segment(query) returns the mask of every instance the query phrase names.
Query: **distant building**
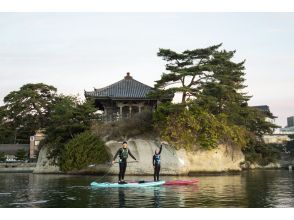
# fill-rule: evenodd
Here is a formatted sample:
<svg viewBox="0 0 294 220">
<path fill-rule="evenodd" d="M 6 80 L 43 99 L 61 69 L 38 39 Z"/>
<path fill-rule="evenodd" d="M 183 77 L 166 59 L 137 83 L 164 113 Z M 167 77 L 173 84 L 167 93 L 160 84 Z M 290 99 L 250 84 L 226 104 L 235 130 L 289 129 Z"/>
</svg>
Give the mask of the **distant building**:
<svg viewBox="0 0 294 220">
<path fill-rule="evenodd" d="M 287 117 L 287 127 L 294 127 L 294 116 L 290 116 L 292 117 Z"/>
<path fill-rule="evenodd" d="M 85 92 L 85 98 L 94 98 L 96 107 L 98 110 L 102 111 L 103 119 L 105 121 L 111 121 L 130 117 L 144 110 L 154 110 L 157 106 L 159 99 L 147 97 L 149 93 L 153 90 L 153 88 L 140 82 L 136 80 L 128 73 L 122 80 L 121 80 L 108 86 L 98 89 L 94 88 L 94 91 Z M 171 101 L 173 98 L 173 94 L 161 100 L 159 101 Z"/>
<path fill-rule="evenodd" d="M 264 112 L 267 117 L 266 116 L 266 121 L 270 122 L 274 124 L 275 124 L 275 118 L 278 118 L 272 114 L 268 105 L 261 105 L 259 106 L 252 106 L 250 107 L 258 109 L 263 112 Z"/>
<path fill-rule="evenodd" d="M 285 134 L 294 134 L 294 127 L 284 127 L 286 128 L 282 128 L 280 129 L 280 133 Z"/>
<path fill-rule="evenodd" d="M 288 136 L 289 135 L 283 134 L 272 134 L 270 135 L 264 135 L 263 138 L 264 142 L 268 144 L 272 143 L 279 144 L 283 144 L 291 140 L 290 139 Z"/>
<path fill-rule="evenodd" d="M 261 111 L 270 113 L 270 110 L 268 105 L 261 105 L 259 106 L 252 106 L 252 108 L 255 108 L 261 110 Z"/>
<path fill-rule="evenodd" d="M 287 120 L 287 126 L 285 128 L 281 128 L 280 131 L 280 133 L 285 134 L 294 134 L 294 116 L 290 116 L 292 117 L 288 117 Z"/>
<path fill-rule="evenodd" d="M 31 160 L 35 160 L 37 158 L 39 150 L 40 141 L 44 139 L 45 138 L 44 131 L 42 130 L 38 130 L 35 135 L 30 137 L 29 154 L 30 161 Z"/>
<path fill-rule="evenodd" d="M 12 161 L 16 160 L 16 155 L 17 151 L 22 150 L 23 150 L 28 153 L 26 154 L 29 155 L 29 144 L 0 144 L 0 152 L 3 152 L 5 155 L 6 161 Z"/>
</svg>

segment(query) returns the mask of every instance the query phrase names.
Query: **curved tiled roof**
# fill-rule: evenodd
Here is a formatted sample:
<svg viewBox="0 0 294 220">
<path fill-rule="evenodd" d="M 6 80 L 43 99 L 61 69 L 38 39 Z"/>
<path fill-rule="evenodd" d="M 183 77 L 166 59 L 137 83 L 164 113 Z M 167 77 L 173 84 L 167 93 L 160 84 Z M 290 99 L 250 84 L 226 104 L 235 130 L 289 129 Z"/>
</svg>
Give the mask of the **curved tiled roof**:
<svg viewBox="0 0 294 220">
<path fill-rule="evenodd" d="M 125 78 L 115 83 L 103 88 L 97 89 L 93 90 L 95 91 L 87 92 L 85 90 L 85 96 L 88 97 L 92 97 L 111 98 L 138 98 L 142 99 L 143 98 L 147 98 L 147 96 L 146 96 L 153 88 L 138 81 L 129 76 L 129 73 Z"/>
</svg>

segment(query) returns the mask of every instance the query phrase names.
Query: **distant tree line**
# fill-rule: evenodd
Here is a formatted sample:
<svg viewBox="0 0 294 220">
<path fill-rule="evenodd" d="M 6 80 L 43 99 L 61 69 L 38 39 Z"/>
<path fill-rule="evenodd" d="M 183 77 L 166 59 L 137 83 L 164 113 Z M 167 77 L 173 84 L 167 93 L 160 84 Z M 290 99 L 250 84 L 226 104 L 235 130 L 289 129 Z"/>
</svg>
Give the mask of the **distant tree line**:
<svg viewBox="0 0 294 220">
<path fill-rule="evenodd" d="M 91 125 L 93 120 L 97 119 L 96 110 L 92 100 L 80 101 L 78 97 L 72 96 L 58 95 L 55 87 L 41 83 L 35 84 L 27 84 L 23 86 L 17 91 L 13 91 L 4 97 L 4 105 L 0 107 L 0 143 L 6 144 L 11 143 L 18 143 L 29 144 L 29 136 L 34 135 L 37 130 L 42 129 L 45 131 L 46 138 L 40 143 L 41 147 L 45 145 L 48 147 L 49 151 L 48 157 L 61 166 L 60 161 L 64 162 L 68 159 L 63 157 L 69 155 L 65 150 L 66 144 L 77 135 L 90 130 Z M 18 152 L 18 157 L 21 157 L 22 152 Z M 104 147 L 104 144 L 98 146 L 98 148 Z M 82 155 L 81 157 L 87 158 L 87 155 Z M 81 146 L 85 149 L 87 147 Z"/>
</svg>

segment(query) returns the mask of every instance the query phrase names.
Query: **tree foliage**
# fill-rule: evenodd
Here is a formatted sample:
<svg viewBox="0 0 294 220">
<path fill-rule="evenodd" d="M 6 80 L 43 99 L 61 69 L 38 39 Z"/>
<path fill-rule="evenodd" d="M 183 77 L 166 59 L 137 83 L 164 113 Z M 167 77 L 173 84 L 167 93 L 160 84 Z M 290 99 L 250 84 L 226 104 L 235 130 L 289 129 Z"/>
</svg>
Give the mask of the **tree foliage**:
<svg viewBox="0 0 294 220">
<path fill-rule="evenodd" d="M 274 128 L 279 127 L 265 120 L 268 117 L 273 118 L 272 113 L 265 113 L 247 105 L 251 97 L 244 92 L 245 86 L 245 69 L 244 65 L 245 61 L 239 62 L 234 61 L 235 51 L 220 50 L 221 44 L 206 48 L 191 50 L 187 50 L 181 53 L 176 52 L 169 49 L 160 49 L 157 55 L 167 61 L 166 68 L 167 72 L 162 75 L 161 79 L 156 81 L 155 90 L 152 95 L 159 97 L 166 93 L 182 93 L 182 99 L 180 104 L 162 103 L 157 109 L 154 115 L 154 123 L 163 138 L 179 146 L 190 149 L 194 146 L 198 146 L 205 149 L 211 149 L 223 143 L 240 147 L 245 152 L 257 151 L 267 147 L 263 141 L 262 136 L 273 132 Z M 260 151 L 264 158 L 272 157 L 276 157 L 273 148 L 268 147 L 268 151 Z"/>
<path fill-rule="evenodd" d="M 91 164 L 95 164 L 104 163 L 111 160 L 103 141 L 95 135 L 94 135 L 89 131 L 87 131 L 82 133 L 78 134 L 66 144 L 62 152 L 60 160 L 60 165 L 62 170 L 65 171 L 79 170 L 87 167 Z"/>
<path fill-rule="evenodd" d="M 213 73 L 211 67 L 211 59 L 216 50 L 221 46 L 221 44 L 207 47 L 207 48 L 191 50 L 187 50 L 181 53 L 178 53 L 169 49 L 160 49 L 157 55 L 167 61 L 166 68 L 167 72 L 162 74 L 161 79 L 156 81 L 155 88 L 156 89 L 152 96 L 158 96 L 158 94 L 182 93 L 182 103 L 186 102 L 187 98 L 195 97 L 199 94 L 201 85 L 204 81 L 210 80 L 211 76 Z"/>
<path fill-rule="evenodd" d="M 4 106 L 0 106 L 0 143 L 29 143 L 29 136 L 34 135 L 37 129 L 41 129 L 45 131 L 46 139 L 41 142 L 41 146 L 48 145 L 50 152 L 49 157 L 58 161 L 66 143 L 76 135 L 90 129 L 92 121 L 96 118 L 95 114 L 96 110 L 93 104 L 93 100 L 80 101 L 77 97 L 71 96 L 57 95 L 57 90 L 55 87 L 41 83 L 36 84 L 27 84 L 21 87 L 20 90 L 10 92 L 4 99 Z M 22 158 L 21 153 L 20 151 L 18 155 Z"/>
<path fill-rule="evenodd" d="M 190 150 L 200 149 L 212 149 L 216 147 L 220 144 L 230 144 L 228 145 L 244 148 L 246 144 L 247 131 L 242 127 L 230 124 L 225 114 L 219 115 L 214 115 L 191 102 L 188 109 L 181 105 L 169 105 L 171 113 L 167 113 L 167 108 L 168 104 L 165 104 L 165 107 L 161 106 L 156 111 L 154 120 L 156 128 L 159 131 L 162 138 L 172 143 L 176 146 Z"/>
<path fill-rule="evenodd" d="M 27 159 L 28 155 L 28 154 L 24 149 L 21 149 L 17 150 L 17 151 L 15 155 L 17 160 L 23 161 L 23 160 Z"/>
<path fill-rule="evenodd" d="M 294 135 L 292 134 L 293 135 L 288 135 L 290 139 L 291 140 L 287 142 L 285 148 L 286 146 L 286 150 L 289 151 L 292 157 L 294 156 Z"/>
<path fill-rule="evenodd" d="M 46 127 L 49 123 L 48 118 L 50 114 L 57 97 L 56 93 L 57 89 L 55 87 L 41 83 L 33 84 L 30 83 L 23 86 L 17 91 L 11 91 L 8 95 L 4 97 L 4 106 L 1 106 L 0 111 L 0 118 L 1 122 L 0 129 L 3 132 L 0 138 L 1 143 L 29 143 L 29 136 L 34 134 L 36 130 Z"/>
<path fill-rule="evenodd" d="M 42 145 L 48 145 L 50 152 L 49 157 L 58 160 L 63 150 L 66 143 L 70 140 L 76 135 L 90 129 L 93 120 L 97 117 L 95 114 L 96 110 L 91 100 L 81 101 L 76 97 L 70 96 L 62 96 L 62 95 L 58 97 L 57 101 L 53 107 L 48 119 L 49 121 L 48 125 L 45 128 L 46 139 L 42 143 Z"/>
<path fill-rule="evenodd" d="M 5 153 L 4 152 L 0 152 L 0 162 L 4 162 L 6 160 Z"/>
<path fill-rule="evenodd" d="M 142 135 L 146 135 L 150 134 L 152 135 L 154 131 L 152 121 L 152 117 L 153 115 L 151 111 L 147 110 L 143 110 L 142 112 L 134 114 L 132 117 L 128 118 L 124 118 L 118 121 L 116 121 L 105 123 L 101 122 L 101 121 L 93 123 L 93 125 L 91 129 L 97 136 L 101 137 L 105 140 L 125 140 L 131 137 Z"/>
</svg>

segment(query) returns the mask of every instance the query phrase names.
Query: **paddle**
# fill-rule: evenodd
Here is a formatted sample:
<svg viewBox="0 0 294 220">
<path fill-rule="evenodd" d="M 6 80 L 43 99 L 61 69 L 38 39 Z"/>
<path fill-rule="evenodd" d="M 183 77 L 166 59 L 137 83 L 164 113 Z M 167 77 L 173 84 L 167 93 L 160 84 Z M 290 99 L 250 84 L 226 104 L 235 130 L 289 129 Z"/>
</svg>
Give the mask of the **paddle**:
<svg viewBox="0 0 294 220">
<path fill-rule="evenodd" d="M 161 142 L 161 145 L 165 146 L 165 150 L 166 148 L 171 154 L 172 152 L 173 157 L 174 156 L 176 155 L 175 150 L 176 149 L 175 146 L 172 145 L 167 143 L 168 142 Z M 184 160 L 180 158 L 178 158 L 179 162 L 183 165 L 185 164 Z M 173 150 L 174 151 L 171 150 L 172 148 Z"/>
<path fill-rule="evenodd" d="M 174 157 L 175 153 L 176 152 L 174 152 L 170 149 L 168 148 L 173 148 L 175 147 L 171 145 L 166 142 L 160 141 L 161 145 L 165 147 L 165 149 L 167 149 Z M 156 143 L 157 146 L 158 148 L 158 143 Z M 155 141 L 157 142 L 159 140 Z"/>
<path fill-rule="evenodd" d="M 112 162 L 106 162 L 108 163 L 104 163 L 103 165 L 113 165 Z M 93 167 L 97 166 L 97 164 L 91 164 L 87 167 Z M 136 163 L 140 161 L 135 160 L 137 161 L 132 161 L 126 163 Z M 114 164 L 118 164 L 120 162 L 114 162 Z"/>
<path fill-rule="evenodd" d="M 103 176 L 96 180 L 96 182 L 99 182 L 106 176 L 110 173 L 111 169 L 109 169 Z M 87 167 L 94 167 L 98 165 L 96 164 L 92 164 Z M 109 168 L 113 165 L 115 165 L 111 163 L 113 162 L 107 162 L 109 163 L 105 163 L 111 166 Z M 131 161 L 127 163 L 129 163 L 140 162 L 136 160 L 137 161 Z M 116 164 L 120 162 L 114 162 Z"/>
</svg>

